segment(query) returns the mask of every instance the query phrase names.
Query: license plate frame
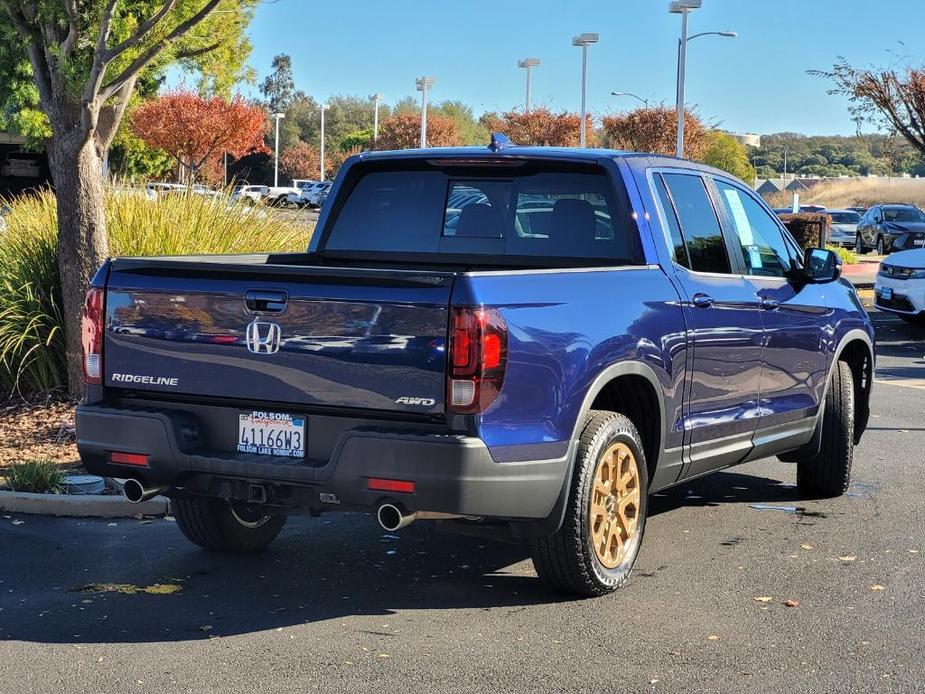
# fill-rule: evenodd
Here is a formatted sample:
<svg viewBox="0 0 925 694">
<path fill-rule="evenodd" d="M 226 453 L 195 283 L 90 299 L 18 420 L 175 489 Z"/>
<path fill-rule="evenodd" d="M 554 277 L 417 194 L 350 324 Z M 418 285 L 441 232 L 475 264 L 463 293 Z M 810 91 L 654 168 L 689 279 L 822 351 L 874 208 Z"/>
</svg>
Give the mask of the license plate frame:
<svg viewBox="0 0 925 694">
<path fill-rule="evenodd" d="M 880 294 L 881 298 L 888 301 L 891 301 L 893 297 L 893 289 L 889 287 L 882 287 Z"/>
<path fill-rule="evenodd" d="M 925 246 L 925 238 L 915 238 L 917 239 L 913 239 L 913 246 Z"/>
<path fill-rule="evenodd" d="M 238 412 L 238 431 L 236 441 L 236 452 L 241 453 L 283 458 L 304 458 L 306 442 L 306 417 L 297 414 L 254 410 Z"/>
</svg>

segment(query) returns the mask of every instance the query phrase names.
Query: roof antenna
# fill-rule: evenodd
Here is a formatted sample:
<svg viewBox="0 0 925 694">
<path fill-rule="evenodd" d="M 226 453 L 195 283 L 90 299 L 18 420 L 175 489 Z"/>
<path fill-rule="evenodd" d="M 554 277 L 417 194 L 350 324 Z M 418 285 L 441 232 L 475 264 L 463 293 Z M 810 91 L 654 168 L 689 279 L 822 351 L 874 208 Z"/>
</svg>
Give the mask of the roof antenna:
<svg viewBox="0 0 925 694">
<path fill-rule="evenodd" d="M 497 132 L 493 132 L 491 135 L 491 140 L 488 149 L 493 152 L 497 152 L 508 146 L 512 146 L 513 144 L 508 137 L 501 133 Z"/>
</svg>

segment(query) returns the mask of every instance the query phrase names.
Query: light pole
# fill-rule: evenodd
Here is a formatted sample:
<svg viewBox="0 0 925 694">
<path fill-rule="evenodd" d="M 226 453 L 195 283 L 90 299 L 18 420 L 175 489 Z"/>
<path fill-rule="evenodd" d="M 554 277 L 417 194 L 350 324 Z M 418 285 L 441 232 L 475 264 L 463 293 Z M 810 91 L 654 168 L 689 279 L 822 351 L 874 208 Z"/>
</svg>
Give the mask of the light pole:
<svg viewBox="0 0 925 694">
<path fill-rule="evenodd" d="M 319 105 L 320 113 L 320 181 L 325 182 L 325 112 L 330 107 L 325 102 Z"/>
<path fill-rule="evenodd" d="M 596 33 L 583 33 L 572 38 L 572 45 L 578 47 L 582 47 L 582 66 L 581 89 L 581 110 L 580 133 L 580 147 L 586 147 L 586 125 L 587 115 L 586 102 L 587 80 L 587 60 L 588 46 L 599 41 L 599 35 Z"/>
<path fill-rule="evenodd" d="M 374 103 L 374 130 L 373 137 L 374 143 L 378 138 L 379 112 L 380 99 L 381 100 L 383 95 L 379 93 L 375 93 L 369 97 Z"/>
<path fill-rule="evenodd" d="M 525 113 L 529 113 L 531 108 L 531 81 L 532 69 L 540 65 L 540 59 L 536 58 L 526 58 L 517 61 L 517 67 L 526 69 L 526 88 Z"/>
<path fill-rule="evenodd" d="M 697 37 L 708 35 L 717 35 L 725 37 L 733 37 L 737 36 L 736 32 L 727 31 L 719 32 L 703 32 L 687 37 L 688 15 L 691 10 L 698 9 L 702 6 L 702 0 L 672 0 L 669 4 L 669 13 L 676 14 L 681 14 L 682 18 L 681 36 L 678 44 L 678 56 L 676 102 L 677 125 L 676 148 L 676 157 L 683 158 L 684 152 L 684 97 L 687 43 Z"/>
<path fill-rule="evenodd" d="M 427 145 L 427 96 L 428 90 L 434 86 L 436 78 L 425 76 L 416 79 L 416 89 L 422 92 L 421 119 L 420 148 L 425 148 Z"/>
<path fill-rule="evenodd" d="M 285 114 L 280 112 L 272 114 L 275 121 L 275 135 L 274 158 L 274 187 L 278 187 L 279 152 L 279 124 L 281 119 L 285 118 Z"/>
<path fill-rule="evenodd" d="M 626 92 L 622 92 L 612 91 L 610 95 L 617 97 L 624 96 L 628 96 L 634 98 L 643 103 L 646 110 L 648 109 L 648 100 L 638 96 L 632 93 Z"/>
</svg>

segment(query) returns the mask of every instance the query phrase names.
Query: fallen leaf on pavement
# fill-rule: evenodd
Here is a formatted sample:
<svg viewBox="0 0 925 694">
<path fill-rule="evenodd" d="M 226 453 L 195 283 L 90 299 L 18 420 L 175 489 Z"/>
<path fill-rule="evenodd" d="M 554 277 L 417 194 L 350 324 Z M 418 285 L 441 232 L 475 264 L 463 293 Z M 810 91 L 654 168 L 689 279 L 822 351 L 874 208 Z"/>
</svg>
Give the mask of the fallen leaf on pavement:
<svg viewBox="0 0 925 694">
<path fill-rule="evenodd" d="M 791 599 L 787 599 L 783 604 L 788 607 L 796 607 L 800 604 L 799 600 Z"/>
<path fill-rule="evenodd" d="M 754 601 L 762 603 L 768 603 L 772 601 L 774 597 L 768 596 L 757 596 L 753 598 Z"/>
<path fill-rule="evenodd" d="M 882 585 L 876 584 L 870 586 L 870 590 L 875 591 L 882 591 L 886 588 Z"/>
<path fill-rule="evenodd" d="M 843 562 L 852 562 L 856 560 L 858 558 L 854 555 L 847 555 L 843 556 L 839 556 L 838 559 Z"/>
<path fill-rule="evenodd" d="M 214 626 L 210 625 L 203 625 L 199 627 L 198 626 L 198 630 L 203 632 L 207 632 L 212 630 Z"/>
<path fill-rule="evenodd" d="M 708 640 L 715 641 L 720 640 L 720 636 L 716 635 L 710 635 L 706 638 L 708 638 Z"/>
<path fill-rule="evenodd" d="M 119 593 L 127 595 L 135 595 L 139 593 L 144 593 L 156 595 L 169 595 L 177 593 L 181 591 L 181 586 L 174 584 L 165 584 L 157 583 L 147 586 L 141 586 L 126 583 L 122 584 L 116 583 L 98 583 L 91 584 L 79 589 L 80 592 L 89 593 Z"/>
<path fill-rule="evenodd" d="M 811 550 L 815 547 L 813 545 L 806 543 L 800 545 L 801 549 L 807 550 Z"/>
</svg>

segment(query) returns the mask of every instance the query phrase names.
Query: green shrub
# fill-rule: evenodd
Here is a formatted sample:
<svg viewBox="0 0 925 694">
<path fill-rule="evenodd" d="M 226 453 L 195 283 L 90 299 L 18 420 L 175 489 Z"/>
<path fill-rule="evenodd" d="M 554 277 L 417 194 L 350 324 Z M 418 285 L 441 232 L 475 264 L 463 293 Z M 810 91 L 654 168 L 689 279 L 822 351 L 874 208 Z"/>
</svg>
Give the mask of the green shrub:
<svg viewBox="0 0 925 694">
<path fill-rule="evenodd" d="M 45 460 L 27 461 L 13 464 L 4 472 L 10 487 L 13 491 L 37 493 L 52 493 L 57 494 L 63 492 L 65 475 L 54 462 Z"/>
<path fill-rule="evenodd" d="M 851 265 L 858 264 L 859 260 L 857 255 L 853 250 L 839 246 L 835 246 L 827 245 L 826 248 L 836 253 L 840 257 L 843 264 L 846 265 Z"/>
<path fill-rule="evenodd" d="M 7 217 L 8 229 L 0 235 L 0 398 L 17 395 L 24 397 L 66 385 L 66 368 L 57 262 L 57 232 L 54 194 L 43 192 L 10 200 L 12 211 Z M 111 190 L 106 197 L 106 213 L 112 256 L 141 255 L 224 254 L 259 252 L 300 251 L 307 246 L 311 230 L 293 223 L 283 214 L 260 207 L 229 206 L 226 197 L 209 197 L 191 193 L 171 195 L 149 201 L 141 191 Z"/>
</svg>

